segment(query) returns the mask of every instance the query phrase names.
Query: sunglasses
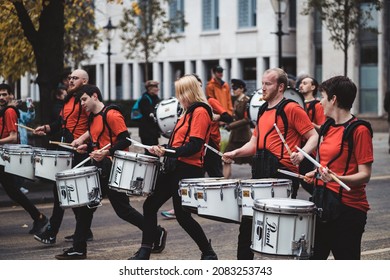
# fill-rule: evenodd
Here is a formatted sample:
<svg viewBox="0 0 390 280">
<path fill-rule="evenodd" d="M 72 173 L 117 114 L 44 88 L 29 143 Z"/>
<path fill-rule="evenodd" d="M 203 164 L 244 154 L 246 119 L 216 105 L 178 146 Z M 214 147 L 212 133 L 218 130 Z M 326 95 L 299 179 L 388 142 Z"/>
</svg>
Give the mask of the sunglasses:
<svg viewBox="0 0 390 280">
<path fill-rule="evenodd" d="M 68 76 L 68 80 L 70 81 L 71 80 L 75 80 L 76 82 L 76 80 L 80 79 L 80 77 L 74 76 Z"/>
</svg>

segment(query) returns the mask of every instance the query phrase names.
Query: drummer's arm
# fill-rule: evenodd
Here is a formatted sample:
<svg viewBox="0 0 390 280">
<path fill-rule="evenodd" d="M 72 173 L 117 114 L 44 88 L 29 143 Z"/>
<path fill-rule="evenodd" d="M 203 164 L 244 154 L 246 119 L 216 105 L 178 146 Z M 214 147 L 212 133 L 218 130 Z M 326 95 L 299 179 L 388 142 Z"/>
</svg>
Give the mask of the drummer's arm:
<svg viewBox="0 0 390 280">
<path fill-rule="evenodd" d="M 117 140 L 116 144 L 111 147 L 108 151 L 109 151 L 109 155 L 113 156 L 116 150 L 123 150 L 125 149 L 132 144 L 127 138 L 130 138 L 130 135 L 128 131 L 123 131 L 117 135 Z"/>
<path fill-rule="evenodd" d="M 73 141 L 72 141 L 71 145 L 76 148 L 85 143 L 89 138 L 89 131 L 87 131 L 78 138 Z"/>
<path fill-rule="evenodd" d="M 163 146 L 165 147 L 177 151 L 174 153 L 165 153 L 164 155 L 166 156 L 178 158 L 179 157 L 187 157 L 197 153 L 198 152 L 202 149 L 204 144 L 204 140 L 200 138 L 196 137 L 190 137 L 189 142 L 188 142 L 182 146 L 178 147 L 171 147 L 164 145 Z"/>
<path fill-rule="evenodd" d="M 240 148 L 229 152 L 224 153 L 224 158 L 227 159 L 232 159 L 238 157 L 253 156 L 256 152 L 257 141 L 257 137 L 253 136 L 252 136 L 250 140 Z"/>
<path fill-rule="evenodd" d="M 303 135 L 305 139 L 307 139 L 306 143 L 301 149 L 305 151 L 306 153 L 310 154 L 313 152 L 317 145 L 318 139 L 318 134 L 315 129 L 316 128 L 314 128 L 309 131 Z M 291 160 L 294 165 L 298 165 L 304 159 L 304 155 L 302 153 L 293 151 L 290 157 Z"/>
<path fill-rule="evenodd" d="M 12 131 L 11 133 L 10 131 L 10 135 L 1 139 L 0 138 L 0 143 L 1 145 L 6 144 L 16 144 L 17 142 L 17 133 L 16 131 Z"/>
</svg>

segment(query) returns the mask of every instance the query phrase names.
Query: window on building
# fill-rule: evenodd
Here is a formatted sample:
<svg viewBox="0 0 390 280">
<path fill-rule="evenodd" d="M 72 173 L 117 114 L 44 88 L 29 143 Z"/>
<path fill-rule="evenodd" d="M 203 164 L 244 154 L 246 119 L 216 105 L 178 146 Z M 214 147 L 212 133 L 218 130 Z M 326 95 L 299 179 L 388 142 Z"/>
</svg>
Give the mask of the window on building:
<svg viewBox="0 0 390 280">
<path fill-rule="evenodd" d="M 289 3 L 289 27 L 293 29 L 297 28 L 296 27 L 296 22 L 297 18 L 296 17 L 297 15 L 296 0 L 290 0 Z"/>
<path fill-rule="evenodd" d="M 115 100 L 123 100 L 123 91 L 122 74 L 122 69 L 123 65 L 121 64 L 115 64 L 115 84 L 116 96 Z"/>
<path fill-rule="evenodd" d="M 184 31 L 185 26 L 184 21 L 184 0 L 171 0 L 169 3 L 169 17 L 170 21 L 175 23 L 175 27 L 177 27 L 173 30 L 170 30 L 174 33 L 183 33 Z"/>
<path fill-rule="evenodd" d="M 257 17 L 256 10 L 256 0 L 239 0 L 238 3 L 238 27 L 241 28 L 255 27 L 256 25 L 256 15 Z"/>
<path fill-rule="evenodd" d="M 202 0 L 202 17 L 203 31 L 207 31 L 218 30 L 219 28 L 219 0 Z"/>
<path fill-rule="evenodd" d="M 314 30 L 313 34 L 314 50 L 314 76 L 317 81 L 322 81 L 322 22 L 321 17 L 319 11 L 315 11 L 313 17 L 314 15 Z"/>
</svg>

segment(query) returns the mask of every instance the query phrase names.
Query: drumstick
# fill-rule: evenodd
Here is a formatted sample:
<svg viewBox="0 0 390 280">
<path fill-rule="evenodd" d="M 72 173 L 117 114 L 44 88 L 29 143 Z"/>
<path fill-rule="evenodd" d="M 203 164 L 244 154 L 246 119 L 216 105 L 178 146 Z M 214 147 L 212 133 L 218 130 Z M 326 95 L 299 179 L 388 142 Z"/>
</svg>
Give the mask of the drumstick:
<svg viewBox="0 0 390 280">
<path fill-rule="evenodd" d="M 77 150 L 77 148 L 71 146 L 60 144 L 58 144 L 59 146 L 67 149 L 73 150 Z"/>
<path fill-rule="evenodd" d="M 35 129 L 29 127 L 21 124 L 15 123 L 15 125 L 26 129 L 30 131 L 35 131 Z"/>
<path fill-rule="evenodd" d="M 75 169 L 85 164 L 88 160 L 92 160 L 92 158 L 90 157 L 88 157 L 74 167 L 71 169 Z M 102 151 L 109 147 L 111 145 L 110 143 L 106 145 L 102 148 L 97 151 Z"/>
<path fill-rule="evenodd" d="M 281 173 L 294 177 L 301 179 L 307 179 L 307 177 L 303 175 L 296 173 L 291 172 L 286 170 L 278 169 L 276 170 L 280 173 Z"/>
<path fill-rule="evenodd" d="M 314 159 L 308 154 L 300 148 L 297 145 L 296 147 L 299 152 L 300 152 L 310 161 L 317 167 L 320 168 L 324 168 L 323 166 Z M 333 180 L 337 182 L 341 186 L 348 191 L 352 190 L 349 187 L 333 174 L 331 173 L 329 173 Z"/>
<path fill-rule="evenodd" d="M 275 122 L 274 125 L 274 126 L 280 138 L 287 150 L 290 156 L 291 156 L 292 153 L 291 150 L 288 145 L 286 141 L 281 133 L 281 132 L 277 126 Z"/>
<path fill-rule="evenodd" d="M 49 144 L 64 145 L 72 146 L 71 145 L 71 143 L 62 142 L 56 141 L 51 141 L 50 139 Z"/>
<path fill-rule="evenodd" d="M 223 153 L 222 153 L 211 146 L 205 143 L 204 146 L 213 152 L 217 154 L 222 157 L 223 157 Z M 233 159 L 232 162 L 233 163 L 234 163 Z"/>
<path fill-rule="evenodd" d="M 147 149 L 151 148 L 151 146 L 147 145 L 145 145 L 137 141 L 127 137 L 126 139 L 133 143 L 133 145 L 139 147 Z M 171 149 L 167 149 L 163 147 L 161 147 L 165 152 L 176 153 L 176 151 Z"/>
</svg>

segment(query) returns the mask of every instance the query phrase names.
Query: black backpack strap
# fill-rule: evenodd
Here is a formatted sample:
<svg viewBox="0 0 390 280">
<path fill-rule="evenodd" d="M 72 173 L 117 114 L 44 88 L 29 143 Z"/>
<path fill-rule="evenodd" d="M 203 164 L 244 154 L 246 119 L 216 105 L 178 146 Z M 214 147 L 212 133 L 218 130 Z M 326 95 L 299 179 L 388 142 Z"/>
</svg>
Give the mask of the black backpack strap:
<svg viewBox="0 0 390 280">
<path fill-rule="evenodd" d="M 316 99 L 314 100 L 309 102 L 309 105 L 307 109 L 306 110 L 306 111 L 309 116 L 309 112 L 312 111 L 312 116 L 311 121 L 313 122 L 315 117 L 316 109 L 315 107 L 317 103 L 320 103 L 320 101 Z"/>
</svg>

